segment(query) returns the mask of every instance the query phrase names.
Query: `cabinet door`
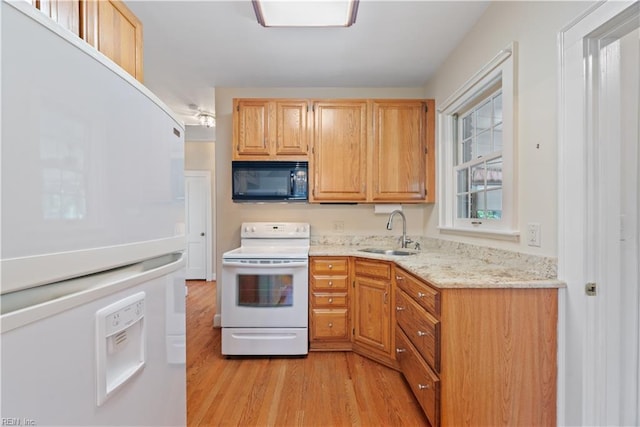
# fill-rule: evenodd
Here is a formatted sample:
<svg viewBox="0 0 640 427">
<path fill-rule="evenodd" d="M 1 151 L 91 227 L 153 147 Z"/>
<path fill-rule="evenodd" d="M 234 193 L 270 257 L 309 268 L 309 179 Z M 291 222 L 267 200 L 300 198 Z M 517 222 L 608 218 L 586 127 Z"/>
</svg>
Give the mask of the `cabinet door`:
<svg viewBox="0 0 640 427">
<path fill-rule="evenodd" d="M 313 180 L 310 200 L 318 202 L 327 201 L 366 201 L 367 111 L 367 101 L 328 101 L 314 103 L 314 118 L 313 151 L 311 169 L 311 175 Z"/>
<path fill-rule="evenodd" d="M 61 25 L 80 37 L 80 0 L 33 0 L 33 4 L 44 13 L 50 17 Z"/>
<path fill-rule="evenodd" d="M 307 126 L 308 106 L 307 101 L 287 100 L 275 101 L 276 117 L 275 155 L 287 158 L 290 156 L 307 156 L 308 152 L 308 130 Z"/>
<path fill-rule="evenodd" d="M 104 54 L 141 82 L 143 81 L 143 38 L 142 23 L 126 6 L 122 1 L 114 0 L 87 0 L 83 1 L 85 7 L 83 31 L 85 40 Z"/>
<path fill-rule="evenodd" d="M 235 149 L 233 154 L 234 159 L 245 159 L 250 158 L 266 160 L 269 156 L 270 152 L 269 126 L 270 104 L 268 100 L 250 99 L 244 100 L 235 100 L 233 116 L 234 123 L 233 136 Z"/>
<path fill-rule="evenodd" d="M 426 178 L 426 134 L 425 130 L 426 108 L 426 103 L 422 101 L 399 101 L 373 101 L 373 178 L 372 201 L 424 201 L 426 194 L 425 182 Z"/>
<path fill-rule="evenodd" d="M 391 338 L 391 322 L 390 309 L 391 305 L 390 284 L 388 281 L 360 276 L 355 276 L 355 283 L 354 331 L 354 341 L 367 347 L 390 356 Z"/>
</svg>

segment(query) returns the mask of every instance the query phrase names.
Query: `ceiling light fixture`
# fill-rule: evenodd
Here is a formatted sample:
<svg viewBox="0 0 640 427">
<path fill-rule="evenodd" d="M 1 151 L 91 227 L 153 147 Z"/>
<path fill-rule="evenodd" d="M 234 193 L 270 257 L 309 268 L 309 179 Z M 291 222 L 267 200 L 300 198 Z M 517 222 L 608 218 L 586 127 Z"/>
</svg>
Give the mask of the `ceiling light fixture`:
<svg viewBox="0 0 640 427">
<path fill-rule="evenodd" d="M 207 113 L 199 113 L 197 117 L 201 126 L 204 126 L 208 128 L 214 127 L 216 124 L 215 116 Z"/>
<path fill-rule="evenodd" d="M 254 9 L 258 22 L 265 27 L 348 27 L 355 23 L 358 8 L 359 0 L 252 0 Z"/>
</svg>

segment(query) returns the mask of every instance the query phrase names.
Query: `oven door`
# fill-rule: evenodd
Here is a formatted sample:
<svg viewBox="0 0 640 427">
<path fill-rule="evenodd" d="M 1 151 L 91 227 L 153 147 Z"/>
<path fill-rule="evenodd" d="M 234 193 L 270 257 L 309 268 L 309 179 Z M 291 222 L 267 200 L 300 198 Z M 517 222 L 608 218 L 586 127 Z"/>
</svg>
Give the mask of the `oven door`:
<svg viewBox="0 0 640 427">
<path fill-rule="evenodd" d="M 269 327 L 306 328 L 308 324 L 308 260 L 265 259 L 237 260 L 223 260 L 221 307 L 221 322 L 223 327 Z"/>
</svg>

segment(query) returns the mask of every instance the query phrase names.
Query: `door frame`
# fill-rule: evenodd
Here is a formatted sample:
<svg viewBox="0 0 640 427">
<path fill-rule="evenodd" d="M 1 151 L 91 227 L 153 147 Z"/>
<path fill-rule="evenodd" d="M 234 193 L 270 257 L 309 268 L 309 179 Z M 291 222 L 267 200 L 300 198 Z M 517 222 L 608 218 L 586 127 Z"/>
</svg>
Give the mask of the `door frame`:
<svg viewBox="0 0 640 427">
<path fill-rule="evenodd" d="M 215 252 L 212 245 L 215 240 L 212 235 L 212 230 L 214 230 L 212 213 L 213 209 L 212 205 L 211 182 L 211 172 L 207 170 L 185 170 L 184 174 L 185 178 L 185 183 L 187 178 L 205 178 L 205 201 L 204 201 L 206 209 L 205 217 L 205 248 L 206 254 L 205 258 L 206 266 L 206 275 L 205 280 L 210 281 L 216 280 L 216 275 L 213 269 L 213 261 Z M 185 222 L 188 220 L 185 216 Z"/>
<path fill-rule="evenodd" d="M 558 333 L 558 425 L 606 425 L 606 400 L 603 396 L 607 389 L 606 362 L 605 334 L 607 323 L 607 296 L 599 294 L 595 297 L 585 295 L 585 284 L 598 281 L 597 265 L 603 261 L 594 256 L 598 238 L 588 231 L 601 226 L 596 212 L 591 211 L 597 197 L 598 184 L 589 170 L 593 170 L 599 157 L 594 139 L 599 136 L 590 118 L 597 114 L 592 107 L 598 101 L 591 98 L 589 75 L 583 59 L 593 33 L 633 6 L 637 1 L 608 1 L 599 2 L 562 30 L 558 35 L 559 93 L 558 108 L 558 278 L 566 282 L 567 288 L 560 291 Z M 636 333 L 640 334 L 639 328 L 636 324 Z"/>
</svg>

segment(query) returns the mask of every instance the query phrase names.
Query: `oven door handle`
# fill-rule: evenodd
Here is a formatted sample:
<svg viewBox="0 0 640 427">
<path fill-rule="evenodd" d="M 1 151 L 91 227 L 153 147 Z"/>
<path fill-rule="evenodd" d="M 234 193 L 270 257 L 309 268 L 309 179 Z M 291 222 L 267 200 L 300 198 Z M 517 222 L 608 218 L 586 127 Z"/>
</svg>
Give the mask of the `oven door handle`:
<svg viewBox="0 0 640 427">
<path fill-rule="evenodd" d="M 302 267 L 308 267 L 308 260 L 300 261 L 275 262 L 257 263 L 236 261 L 228 260 L 223 260 L 223 266 L 243 267 L 250 268 L 279 268 Z"/>
</svg>

